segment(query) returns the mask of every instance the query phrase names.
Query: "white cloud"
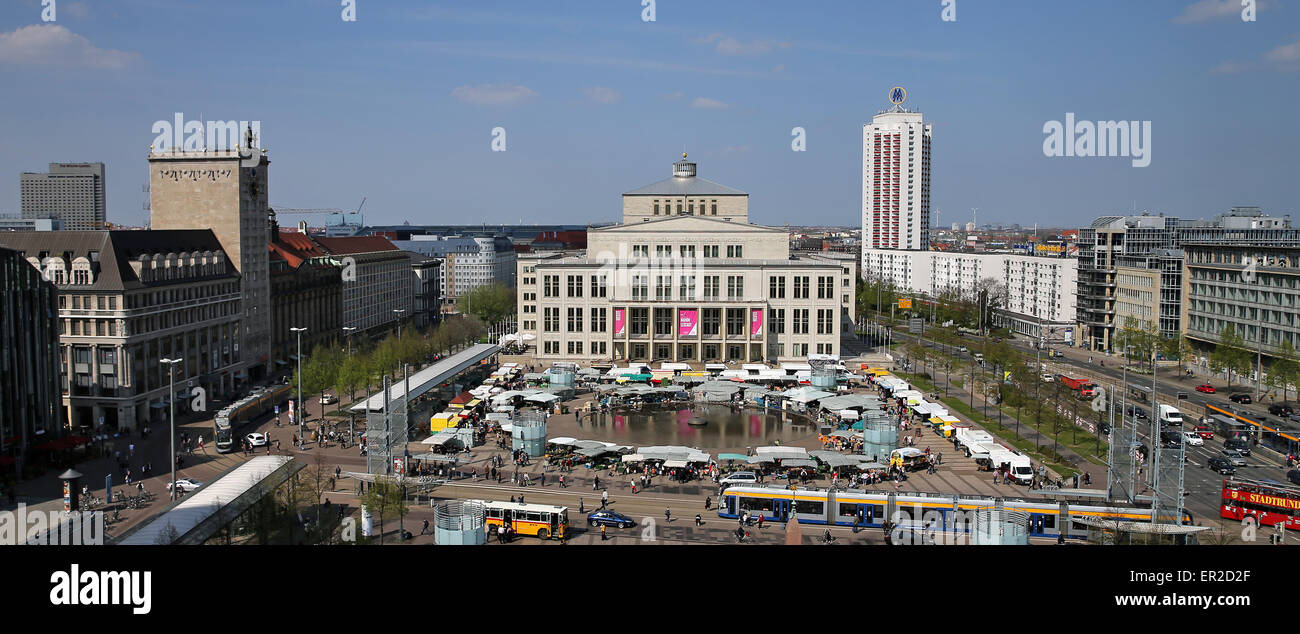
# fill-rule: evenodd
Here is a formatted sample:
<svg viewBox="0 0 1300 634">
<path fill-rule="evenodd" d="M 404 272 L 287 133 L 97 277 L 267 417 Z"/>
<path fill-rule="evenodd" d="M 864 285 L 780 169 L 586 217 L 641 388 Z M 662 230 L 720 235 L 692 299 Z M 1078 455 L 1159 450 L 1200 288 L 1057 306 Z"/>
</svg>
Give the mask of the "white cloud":
<svg viewBox="0 0 1300 634">
<path fill-rule="evenodd" d="M 463 102 L 481 105 L 513 105 L 537 97 L 538 93 L 522 85 L 498 84 L 461 85 L 451 92 L 452 96 Z"/>
<path fill-rule="evenodd" d="M 1209 72 L 1214 75 L 1233 74 L 1260 69 L 1287 72 L 1295 72 L 1300 71 L 1300 40 L 1289 44 L 1279 46 L 1264 54 L 1259 62 L 1247 62 L 1225 61 L 1211 68 Z"/>
<path fill-rule="evenodd" d="M 714 33 L 693 40 L 698 43 L 711 44 L 717 41 L 716 50 L 719 54 L 731 56 L 764 54 L 776 48 L 788 49 L 792 46 L 789 42 L 778 42 L 756 39 L 749 42 L 745 42 L 731 36 L 727 36 L 721 33 Z"/>
<path fill-rule="evenodd" d="M 729 105 L 721 101 L 709 98 L 702 97 L 698 97 L 692 101 L 691 106 L 692 108 L 715 109 L 721 109 L 728 108 Z"/>
<path fill-rule="evenodd" d="M 1225 19 L 1232 17 L 1240 19 L 1243 8 L 1241 0 L 1198 0 L 1185 8 L 1183 13 L 1173 18 L 1173 22 L 1179 24 L 1190 24 Z M 1257 4 L 1257 9 L 1262 9 L 1266 3 L 1260 0 Z"/>
<path fill-rule="evenodd" d="M 123 69 L 140 58 L 139 53 L 97 48 L 85 37 L 77 34 L 60 25 L 43 24 L 23 27 L 9 33 L 0 33 L 0 63 L 19 65 L 45 65 L 103 69 Z"/>
<path fill-rule="evenodd" d="M 674 92 L 665 94 L 664 98 L 672 100 L 680 99 L 684 97 L 684 93 L 680 91 L 676 91 Z"/>
<path fill-rule="evenodd" d="M 1281 46 L 1266 54 L 1264 58 L 1269 61 L 1281 64 L 1293 64 L 1300 63 L 1300 41 Z"/>
<path fill-rule="evenodd" d="M 617 90 L 602 86 L 594 86 L 584 91 L 588 98 L 597 103 L 606 104 L 616 103 L 622 99 L 622 95 Z"/>
<path fill-rule="evenodd" d="M 1209 72 L 1214 75 L 1229 74 L 1235 74 L 1247 71 L 1255 66 L 1250 63 L 1243 63 L 1232 61 L 1226 61 L 1212 67 Z"/>
</svg>

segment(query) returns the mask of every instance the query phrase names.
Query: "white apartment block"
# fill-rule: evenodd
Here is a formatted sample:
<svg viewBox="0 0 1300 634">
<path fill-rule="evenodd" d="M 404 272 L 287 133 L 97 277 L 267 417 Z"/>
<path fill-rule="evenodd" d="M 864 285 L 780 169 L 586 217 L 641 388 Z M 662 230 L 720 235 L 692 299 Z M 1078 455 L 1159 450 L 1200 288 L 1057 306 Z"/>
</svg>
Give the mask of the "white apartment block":
<svg viewBox="0 0 1300 634">
<path fill-rule="evenodd" d="M 1041 326 L 1047 339 L 1060 340 L 1072 335 L 1076 316 L 1076 301 L 1078 270 L 1078 259 L 1017 255 L 998 253 L 954 253 L 934 251 L 863 250 L 863 259 L 867 267 L 864 278 L 888 281 L 898 288 L 925 295 L 935 295 L 951 292 L 969 296 L 981 280 L 991 278 L 1007 287 L 1007 304 L 996 316 L 997 322 L 1017 333 L 1037 337 Z"/>
<path fill-rule="evenodd" d="M 863 126 L 862 239 L 863 249 L 929 250 L 931 125 L 924 122 L 921 113 L 908 111 L 899 105 L 877 114 L 871 123 Z"/>
<path fill-rule="evenodd" d="M 684 160 L 675 163 L 673 178 L 624 194 L 624 224 L 589 229 L 587 252 L 525 254 L 518 259 L 520 331 L 534 335 L 538 359 L 575 361 L 770 362 L 806 360 L 809 354 L 838 354 L 843 324 L 854 320 L 855 257 L 836 254 L 791 258 L 787 231 L 748 223 L 747 194 L 696 178 L 695 165 Z"/>
</svg>

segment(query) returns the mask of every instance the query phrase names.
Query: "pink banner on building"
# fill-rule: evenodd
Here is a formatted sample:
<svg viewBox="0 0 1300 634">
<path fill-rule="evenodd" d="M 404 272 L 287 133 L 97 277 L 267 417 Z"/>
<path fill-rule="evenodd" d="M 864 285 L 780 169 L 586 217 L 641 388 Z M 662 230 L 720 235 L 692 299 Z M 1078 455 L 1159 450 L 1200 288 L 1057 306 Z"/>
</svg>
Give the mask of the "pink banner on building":
<svg viewBox="0 0 1300 634">
<path fill-rule="evenodd" d="M 625 333 L 625 309 L 617 308 L 614 311 L 614 327 L 616 336 L 623 336 Z"/>
<path fill-rule="evenodd" d="M 751 336 L 755 337 L 759 337 L 763 335 L 763 309 L 753 309 L 751 313 Z"/>
<path fill-rule="evenodd" d="M 691 336 L 692 337 L 698 335 L 698 311 L 693 309 L 690 310 L 682 309 L 678 311 L 679 319 L 679 337 Z"/>
</svg>

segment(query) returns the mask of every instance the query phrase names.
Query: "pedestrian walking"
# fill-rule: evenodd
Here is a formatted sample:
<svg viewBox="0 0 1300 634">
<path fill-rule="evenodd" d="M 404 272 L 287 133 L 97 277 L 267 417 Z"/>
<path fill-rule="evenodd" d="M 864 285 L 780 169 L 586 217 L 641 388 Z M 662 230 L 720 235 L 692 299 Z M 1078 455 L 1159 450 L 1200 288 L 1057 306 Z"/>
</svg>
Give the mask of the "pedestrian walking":
<svg viewBox="0 0 1300 634">
<path fill-rule="evenodd" d="M 672 521 L 671 517 L 671 513 L 670 509 L 666 508 L 665 510 L 665 514 L 666 522 L 670 522 Z"/>
<path fill-rule="evenodd" d="M 604 510 L 606 508 L 608 501 L 608 489 L 602 491 L 601 502 L 600 510 Z"/>
<path fill-rule="evenodd" d="M 546 486 L 546 475 L 544 471 L 539 477 L 541 486 L 544 487 Z"/>
<path fill-rule="evenodd" d="M 696 514 L 695 519 L 695 524 L 698 528 L 698 526 L 702 526 L 703 522 L 702 517 L 700 514 Z"/>
<path fill-rule="evenodd" d="M 761 515 L 759 515 L 757 521 L 759 530 L 760 529 L 762 529 L 764 525 L 765 520 L 765 516 Z"/>
<path fill-rule="evenodd" d="M 601 540 L 604 541 L 607 539 L 607 527 L 604 523 L 601 526 Z"/>
<path fill-rule="evenodd" d="M 426 518 L 423 522 L 422 529 L 420 535 L 422 536 L 428 533 L 429 522 Z"/>
</svg>

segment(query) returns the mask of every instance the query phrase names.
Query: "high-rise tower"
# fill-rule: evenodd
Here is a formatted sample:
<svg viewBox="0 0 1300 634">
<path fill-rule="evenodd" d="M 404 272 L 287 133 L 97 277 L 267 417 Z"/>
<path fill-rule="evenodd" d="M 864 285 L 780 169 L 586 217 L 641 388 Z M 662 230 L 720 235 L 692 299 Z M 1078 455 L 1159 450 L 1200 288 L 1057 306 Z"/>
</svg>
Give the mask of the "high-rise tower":
<svg viewBox="0 0 1300 634">
<path fill-rule="evenodd" d="M 930 175 L 931 125 L 924 122 L 921 113 L 908 110 L 901 105 L 907 95 L 901 88 L 895 88 L 891 95 L 893 107 L 876 115 L 871 123 L 863 126 L 863 177 L 862 240 L 864 249 L 928 250 L 930 225 Z"/>
</svg>

